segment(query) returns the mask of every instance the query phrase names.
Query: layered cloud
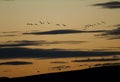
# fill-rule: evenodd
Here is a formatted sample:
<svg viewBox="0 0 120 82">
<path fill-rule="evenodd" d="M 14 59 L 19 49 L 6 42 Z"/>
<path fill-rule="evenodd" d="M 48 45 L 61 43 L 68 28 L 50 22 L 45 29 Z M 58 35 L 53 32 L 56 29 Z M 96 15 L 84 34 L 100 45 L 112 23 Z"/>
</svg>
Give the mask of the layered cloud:
<svg viewBox="0 0 120 82">
<path fill-rule="evenodd" d="M 7 32 L 0 32 L 0 37 L 12 37 L 20 35 L 22 33 L 19 31 L 9 31 Z"/>
<path fill-rule="evenodd" d="M 114 58 L 106 58 L 94 59 L 90 59 L 90 58 L 82 60 L 74 60 L 71 62 L 94 62 L 107 61 L 116 61 L 120 60 L 120 58 L 116 56 L 116 58 L 112 57 Z"/>
<path fill-rule="evenodd" d="M 75 30 L 69 30 L 66 29 L 62 30 L 54 30 L 41 32 L 36 32 L 24 33 L 22 34 L 27 34 L 40 35 L 52 35 L 65 34 L 69 34 L 82 33 L 91 33 L 104 32 L 104 30 L 99 30 L 93 31 L 89 31 Z"/>
<path fill-rule="evenodd" d="M 38 42 L 34 41 L 22 40 L 24 41 L 12 41 L 14 42 L 8 41 L 8 43 L 6 44 L 0 44 L 0 47 L 14 47 L 25 46 L 34 45 L 38 45 Z"/>
<path fill-rule="evenodd" d="M 120 54 L 119 50 L 117 53 L 117 51 L 111 52 L 113 51 L 108 52 L 110 51 L 75 51 L 60 49 L 35 49 L 21 48 L 16 47 L 12 48 L 0 48 L 0 59 L 4 59 L 15 58 L 60 58 L 75 57 L 84 57 L 99 56 L 105 56 L 116 55 L 120 55 Z"/>
<path fill-rule="evenodd" d="M 12 61 L 8 62 L 4 62 L 0 63 L 0 65 L 23 65 L 32 64 L 32 62 L 19 61 Z"/>
<path fill-rule="evenodd" d="M 13 37 L 18 35 L 8 34 L 10 35 L 0 35 L 0 37 Z"/>
<path fill-rule="evenodd" d="M 104 8 L 112 9 L 116 9 L 120 8 L 120 2 L 118 1 L 110 1 L 112 2 L 99 3 L 92 5 L 95 6 L 100 6 Z"/>
<path fill-rule="evenodd" d="M 14 0 L 1 0 L 4 1 L 16 1 Z"/>
<path fill-rule="evenodd" d="M 0 44 L 1 49 L 2 48 L 7 47 L 14 47 L 27 46 L 31 46 L 33 45 L 38 46 L 47 45 L 50 44 L 48 45 L 57 44 L 78 44 L 87 42 L 85 41 L 50 41 L 52 42 L 48 41 L 50 42 L 42 40 L 40 41 L 31 41 L 27 40 L 23 40 L 21 41 L 8 41 L 7 44 Z"/>
<path fill-rule="evenodd" d="M 111 30 L 107 31 L 104 33 L 100 35 L 97 36 L 100 36 L 107 37 L 109 39 L 120 39 L 120 25 L 118 28 Z M 117 24 L 117 26 L 118 26 L 118 25 Z"/>
</svg>

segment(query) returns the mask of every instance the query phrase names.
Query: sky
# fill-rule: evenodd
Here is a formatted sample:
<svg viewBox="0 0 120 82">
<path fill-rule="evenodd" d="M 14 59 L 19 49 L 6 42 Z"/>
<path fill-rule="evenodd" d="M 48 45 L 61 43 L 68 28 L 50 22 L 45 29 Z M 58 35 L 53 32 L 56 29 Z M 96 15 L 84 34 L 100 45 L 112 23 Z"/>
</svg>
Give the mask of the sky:
<svg viewBox="0 0 120 82">
<path fill-rule="evenodd" d="M 87 62 L 80 62 L 84 66 L 80 68 L 77 63 L 71 62 L 74 58 L 70 57 L 80 57 L 80 59 L 85 59 L 85 61 L 89 57 L 104 57 L 108 56 L 108 57 L 116 55 L 120 56 L 120 0 L 0 0 L 0 73 L 1 71 L 0 77 L 3 76 L 15 77 L 36 74 L 39 72 L 36 73 L 36 69 L 40 69 L 41 73 L 46 73 L 51 72 L 49 68 L 60 68 L 58 63 L 62 63 L 60 67 L 68 66 L 70 65 L 73 70 L 85 68 L 84 65 L 90 65 L 104 63 L 106 62 L 98 62 L 98 61 L 90 63 Z M 41 60 L 45 58 L 47 60 Z"/>
<path fill-rule="evenodd" d="M 0 20 L 1 24 L 0 22 L 1 27 L 6 27 L 2 30 L 10 30 L 11 28 L 15 29 L 22 30 L 25 28 L 25 24 L 28 22 L 32 22 L 35 23 L 39 21 L 40 20 L 53 22 L 51 23 L 64 23 L 70 25 L 67 27 L 72 28 L 82 28 L 83 25 L 104 21 L 105 21 L 110 25 L 115 24 L 119 24 L 119 9 L 105 9 L 98 6 L 92 6 L 92 5 L 103 2 L 107 2 L 110 0 L 100 0 L 102 1 L 96 0 L 33 0 L 0 0 L 0 7 L 1 13 L 0 18 L 1 18 Z M 50 25 L 46 25 L 46 27 L 45 29 L 55 29 L 54 26 Z M 51 28 L 47 28 L 48 27 L 53 27 Z M 31 29 L 33 29 L 32 27 Z M 37 30 L 39 30 L 38 28 Z"/>
<path fill-rule="evenodd" d="M 3 45 L 2 43 L 6 43 L 10 44 L 15 42 L 16 41 L 39 41 L 44 40 L 49 42 L 62 41 L 85 41 L 82 43 L 75 44 L 69 45 L 71 44 L 66 44 L 67 42 L 64 45 L 63 43 L 59 44 L 48 44 L 51 46 L 38 46 L 34 45 L 28 47 L 31 48 L 47 48 L 45 49 L 59 48 L 85 50 L 93 50 L 97 48 L 104 49 L 111 48 L 111 50 L 115 50 L 119 51 L 119 38 L 120 38 L 119 34 L 114 34 L 116 33 L 110 34 L 111 30 L 116 32 L 116 30 L 120 31 L 119 27 L 119 16 L 120 12 L 119 7 L 120 3 L 119 0 L 112 1 L 110 0 L 0 0 L 0 12 L 1 10 L 0 17 L 0 25 L 1 31 L 0 29 L 1 34 L 1 45 Z M 102 30 L 106 30 L 102 32 L 90 32 L 93 31 L 100 31 Z M 77 32 L 77 33 L 74 31 L 80 31 L 90 31 L 88 32 Z M 38 32 L 43 32 L 43 34 L 42 35 Z M 66 35 L 66 31 L 69 31 L 68 33 Z M 57 33 L 60 32 L 56 36 L 56 31 Z M 46 24 L 41 24 L 40 22 L 44 23 Z M 46 32 L 51 32 L 47 34 L 46 33 Z M 60 38 L 58 40 L 57 36 L 58 37 Z M 118 7 L 114 6 L 118 5 Z M 71 29 L 73 32 L 71 33 Z M 106 31 L 110 31 L 110 32 L 108 32 Z M 49 22 L 50 24 L 47 23 Z M 31 24 L 33 25 L 28 25 Z"/>
</svg>

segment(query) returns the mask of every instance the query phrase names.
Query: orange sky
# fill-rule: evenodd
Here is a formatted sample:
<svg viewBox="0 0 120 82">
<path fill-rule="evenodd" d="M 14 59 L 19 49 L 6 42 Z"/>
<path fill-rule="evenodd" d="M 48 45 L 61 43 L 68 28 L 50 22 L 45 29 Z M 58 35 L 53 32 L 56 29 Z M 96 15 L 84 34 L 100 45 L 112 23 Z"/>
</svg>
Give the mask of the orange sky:
<svg viewBox="0 0 120 82">
<path fill-rule="evenodd" d="M 100 23 L 102 25 L 98 25 L 93 27 L 91 27 L 86 30 L 106 30 L 118 28 L 114 26 L 118 24 L 119 24 L 120 18 L 119 20 L 120 10 L 118 9 L 110 9 L 104 8 L 97 6 L 92 6 L 93 4 L 109 2 L 111 0 L 12 0 L 8 1 L 0 0 L 0 12 L 1 10 L 0 17 L 0 26 L 1 32 L 19 31 L 21 32 L 10 34 L 11 33 L 7 34 L 1 33 L 1 39 L 2 37 L 1 42 L 12 41 L 31 40 L 36 41 L 41 40 L 52 41 L 87 41 L 86 43 L 74 44 L 70 45 L 66 44 L 53 45 L 47 46 L 39 46 L 41 48 L 53 48 L 78 49 L 89 50 L 98 48 L 99 49 L 114 47 L 119 47 L 119 39 L 109 40 L 108 41 L 108 36 L 102 37 L 103 38 L 95 36 L 95 35 L 99 35 L 103 33 L 83 33 L 77 34 L 49 35 L 22 35 L 22 33 L 27 32 L 32 32 L 32 30 L 36 30 L 42 32 L 42 31 L 59 30 L 69 29 L 76 30 L 83 30 L 85 25 L 90 24 L 95 24 Z M 41 25 L 39 22 L 39 21 L 45 22 L 45 23 L 49 22 L 52 24 L 45 24 Z M 28 23 L 38 24 L 38 26 L 32 25 L 34 26 L 25 25 Z M 62 26 L 62 27 L 57 26 L 56 24 L 63 24 L 67 25 L 66 27 Z M 13 37 L 9 36 L 10 37 L 2 36 L 2 35 L 18 35 Z M 31 47 L 34 48 L 38 48 L 38 46 L 33 46 Z M 102 21 L 106 22 L 106 24 L 103 24 Z M 59 40 L 58 39 L 57 37 L 59 37 Z M 118 50 L 120 49 L 115 49 Z"/>
</svg>

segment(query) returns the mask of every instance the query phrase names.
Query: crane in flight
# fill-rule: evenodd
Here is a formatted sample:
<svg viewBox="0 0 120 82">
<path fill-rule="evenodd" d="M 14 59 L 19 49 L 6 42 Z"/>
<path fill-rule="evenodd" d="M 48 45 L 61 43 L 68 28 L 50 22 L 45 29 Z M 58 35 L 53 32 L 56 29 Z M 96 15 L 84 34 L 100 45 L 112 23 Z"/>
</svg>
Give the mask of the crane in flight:
<svg viewBox="0 0 120 82">
<path fill-rule="evenodd" d="M 107 23 L 103 21 L 101 23 L 105 24 Z"/>
<path fill-rule="evenodd" d="M 35 23 L 34 25 L 38 26 L 39 25 Z"/>
<path fill-rule="evenodd" d="M 68 25 L 62 24 L 63 26 L 67 26 Z"/>
<path fill-rule="evenodd" d="M 32 23 L 28 23 L 25 25 L 34 25 Z"/>
<path fill-rule="evenodd" d="M 47 21 L 47 24 L 49 24 L 51 23 Z"/>
<path fill-rule="evenodd" d="M 56 24 L 56 26 L 60 26 L 60 24 Z"/>
<path fill-rule="evenodd" d="M 38 22 L 41 24 L 46 24 L 44 22 L 40 21 Z"/>
</svg>

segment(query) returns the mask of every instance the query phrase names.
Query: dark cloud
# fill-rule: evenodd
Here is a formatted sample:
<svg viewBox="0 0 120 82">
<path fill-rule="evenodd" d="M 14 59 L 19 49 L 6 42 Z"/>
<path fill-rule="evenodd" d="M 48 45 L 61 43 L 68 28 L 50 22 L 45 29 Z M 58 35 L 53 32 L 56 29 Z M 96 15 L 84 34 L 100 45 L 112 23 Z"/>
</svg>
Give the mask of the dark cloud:
<svg viewBox="0 0 120 82">
<path fill-rule="evenodd" d="M 25 40 L 21 41 L 15 41 L 11 43 L 10 41 L 6 44 L 0 44 L 0 47 L 13 47 L 26 46 L 34 45 L 38 45 L 38 42 L 36 41 L 30 41 Z"/>
<path fill-rule="evenodd" d="M 75 44 L 86 43 L 88 41 L 55 41 L 51 42 L 45 42 L 42 44 Z"/>
<path fill-rule="evenodd" d="M 50 62 L 52 63 L 59 64 L 63 64 L 68 62 L 60 61 L 53 61 L 55 62 Z"/>
<path fill-rule="evenodd" d="M 92 49 L 92 51 L 108 51 L 119 50 L 120 48 L 120 47 L 105 47 L 107 48 L 103 47 L 105 48 Z"/>
<path fill-rule="evenodd" d="M 107 61 L 116 61 L 120 60 L 120 58 L 105 58 L 97 59 L 93 59 L 87 58 L 89 59 L 81 60 L 74 60 L 71 62 L 94 62 Z"/>
<path fill-rule="evenodd" d="M 75 51 L 60 49 L 35 49 L 21 48 L 0 48 L 0 59 L 4 59 L 15 58 L 60 58 L 75 57 L 84 57 L 99 56 L 105 56 L 116 55 L 120 55 L 120 54 L 119 50 L 117 53 L 117 51 L 111 52 L 113 51 L 108 52 L 110 51 L 96 51 L 98 52 L 92 51 Z"/>
<path fill-rule="evenodd" d="M 61 65 L 63 66 L 58 66 L 50 68 L 53 70 L 64 70 L 70 68 L 71 68 L 71 66 Z"/>
<path fill-rule="evenodd" d="M 20 34 L 22 33 L 19 31 L 10 31 L 8 32 L 0 32 L 0 37 L 9 37 L 18 36 L 18 32 Z"/>
<path fill-rule="evenodd" d="M 10 62 L 6 62 L 0 63 L 0 65 L 23 65 L 32 64 L 32 62 L 28 62 L 20 61 L 12 61 Z"/>
<path fill-rule="evenodd" d="M 112 2 L 99 3 L 92 5 L 95 6 L 100 6 L 104 8 L 112 9 L 116 9 L 120 8 L 120 2 L 118 1 L 110 1 Z"/>
<path fill-rule="evenodd" d="M 120 27 L 116 29 L 114 29 L 112 30 L 107 32 L 106 35 L 120 35 Z"/>
<path fill-rule="evenodd" d="M 51 35 L 62 34 L 66 34 L 79 33 L 83 31 L 75 30 L 53 30 L 51 31 L 39 32 L 26 33 L 23 34 L 28 34 L 41 35 Z"/>
<path fill-rule="evenodd" d="M 94 49 L 91 51 L 109 51 L 113 49 L 105 48 L 107 49 Z"/>
<path fill-rule="evenodd" d="M 120 27 L 120 24 L 116 24 L 118 25 L 114 25 L 114 27 Z"/>
<path fill-rule="evenodd" d="M 7 35 L 0 35 L 0 37 L 9 37 L 18 36 L 16 35 L 11 34 Z"/>
<path fill-rule="evenodd" d="M 43 40 L 39 41 L 34 41 L 25 40 L 21 41 L 8 41 L 7 44 L 0 44 L 1 49 L 3 47 L 17 47 L 24 46 L 28 46 L 37 45 L 35 46 L 39 45 L 38 46 L 46 45 L 50 44 L 48 45 L 57 44 L 78 44 L 86 42 L 87 41 L 54 41 L 48 42 Z"/>
<path fill-rule="evenodd" d="M 120 39 L 120 25 L 118 28 L 111 30 L 107 31 L 104 33 L 100 35 L 97 36 L 100 36 L 107 37 L 109 40 L 114 39 Z"/>
<path fill-rule="evenodd" d="M 10 31 L 8 32 L 2 32 L 0 33 L 6 34 L 17 33 L 21 32 L 19 31 Z"/>
<path fill-rule="evenodd" d="M 40 35 L 51 35 L 64 34 L 68 34 L 81 33 L 93 33 L 100 32 L 104 32 L 104 30 L 99 30 L 93 31 L 89 31 L 75 30 L 70 30 L 64 29 L 66 30 L 54 30 L 41 32 L 34 32 L 28 33 L 24 33 L 22 34 L 27 34 Z"/>
<path fill-rule="evenodd" d="M 4 1 L 16 1 L 14 0 L 1 0 Z"/>
<path fill-rule="evenodd" d="M 120 64 L 120 63 L 105 63 L 103 64 L 99 64 L 93 65 L 97 67 L 108 66 L 119 66 Z"/>
</svg>

